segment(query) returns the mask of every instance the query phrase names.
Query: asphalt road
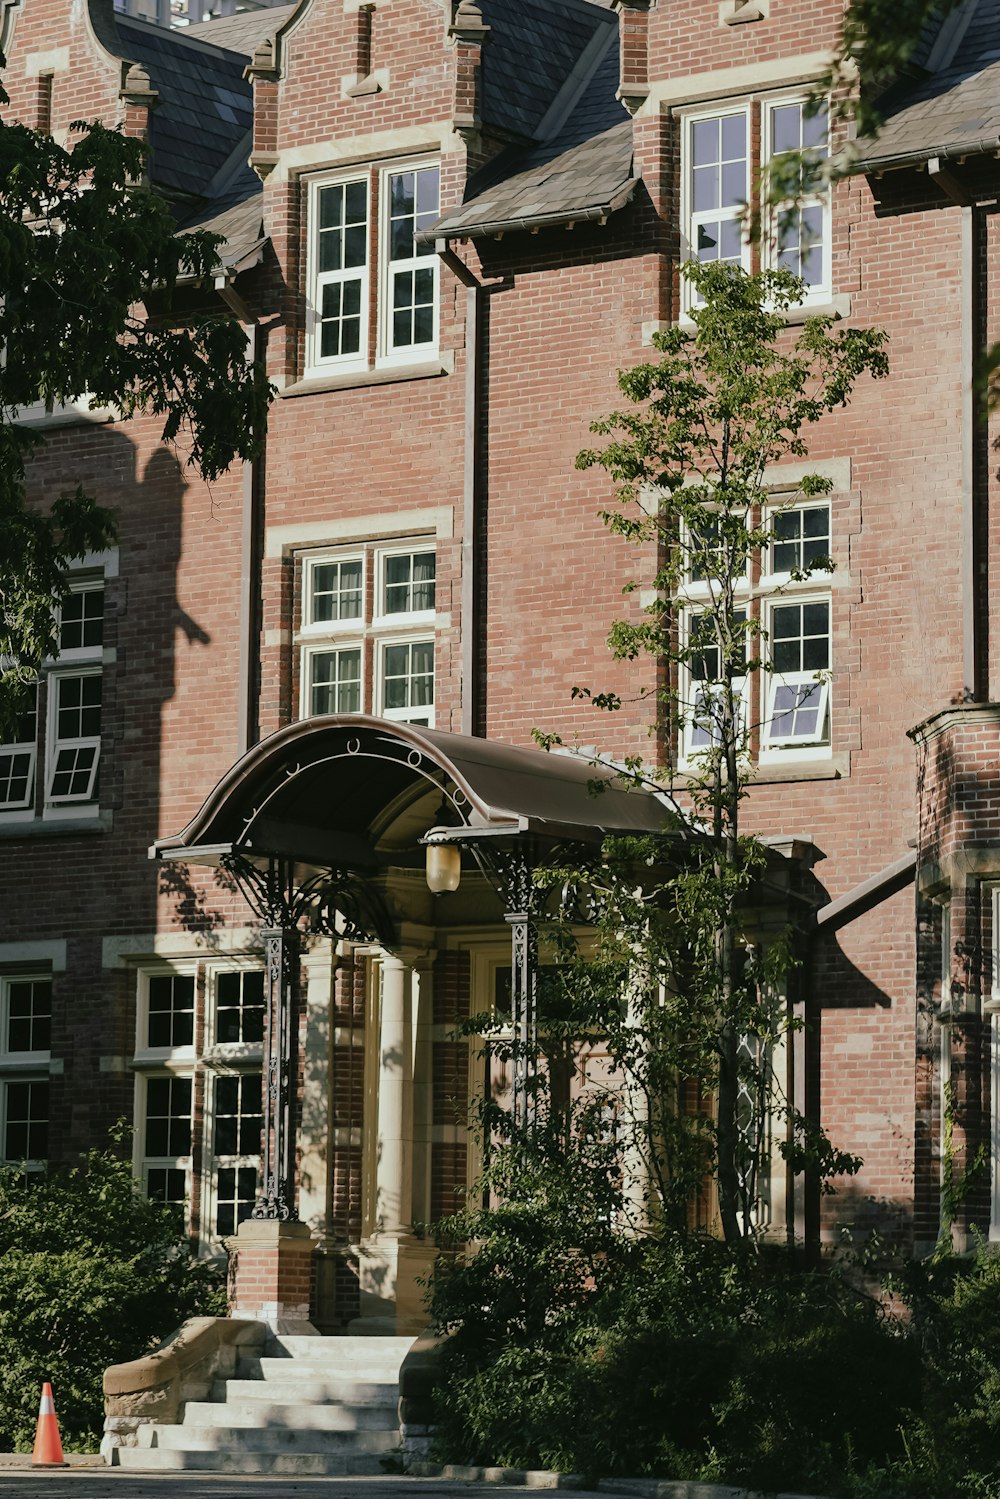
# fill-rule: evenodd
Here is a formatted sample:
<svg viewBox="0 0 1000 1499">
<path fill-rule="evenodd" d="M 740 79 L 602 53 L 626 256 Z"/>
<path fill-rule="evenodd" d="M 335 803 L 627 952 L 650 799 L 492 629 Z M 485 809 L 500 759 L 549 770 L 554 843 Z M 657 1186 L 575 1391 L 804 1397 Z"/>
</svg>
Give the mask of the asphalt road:
<svg viewBox="0 0 1000 1499">
<path fill-rule="evenodd" d="M 520 1487 L 401 1477 L 350 1478 L 219 1475 L 189 1473 L 139 1474 L 116 1469 L 81 1467 L 58 1470 L 36 1470 L 5 1467 L 0 1470 L 0 1499 L 190 1499 L 309 1499 L 516 1499 L 541 1492 Z M 607 1499 L 607 1497 L 578 1492 L 573 1499 Z"/>
</svg>

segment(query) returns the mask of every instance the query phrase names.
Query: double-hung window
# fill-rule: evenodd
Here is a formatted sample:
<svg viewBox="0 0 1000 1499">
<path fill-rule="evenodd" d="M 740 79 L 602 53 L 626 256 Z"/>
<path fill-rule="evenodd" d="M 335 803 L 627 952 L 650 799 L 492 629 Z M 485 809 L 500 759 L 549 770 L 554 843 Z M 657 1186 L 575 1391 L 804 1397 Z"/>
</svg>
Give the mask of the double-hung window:
<svg viewBox="0 0 1000 1499">
<path fill-rule="evenodd" d="M 48 1154 L 50 1043 L 52 1006 L 52 985 L 50 977 L 29 973 L 0 975 L 0 1162 L 33 1171 L 44 1167 Z"/>
<path fill-rule="evenodd" d="M 688 161 L 685 178 L 688 215 L 688 255 L 704 263 L 718 261 L 749 268 L 749 246 L 744 236 L 743 218 L 750 191 L 748 117 L 745 108 L 692 119 L 687 122 Z"/>
<path fill-rule="evenodd" d="M 769 538 L 734 581 L 729 637 L 734 649 L 724 650 L 725 631 L 717 602 L 720 572 L 725 566 L 720 527 L 711 525 L 701 537 L 686 534 L 687 577 L 678 602 L 682 664 L 678 674 L 679 760 L 694 768 L 699 756 L 733 735 L 740 752 L 759 754 L 762 761 L 776 762 L 828 755 L 831 741 L 832 595 L 828 573 L 832 565 L 831 506 L 827 499 L 788 504 L 779 499 L 761 515 L 747 518 Z M 725 683 L 731 686 L 737 722 L 727 725 Z"/>
<path fill-rule="evenodd" d="M 432 545 L 411 542 L 404 545 L 369 545 L 328 553 L 305 554 L 302 564 L 302 601 L 300 635 L 301 716 L 335 713 L 369 712 L 388 719 L 433 727 L 435 691 L 435 647 L 436 553 Z"/>
<path fill-rule="evenodd" d="M 262 1111 L 261 1063 L 265 1006 L 263 972 L 232 960 L 205 964 L 186 963 L 160 967 L 139 973 L 135 1066 L 137 1075 L 136 1112 L 137 1165 L 148 1196 L 172 1205 L 212 1251 L 250 1215 L 258 1193 L 261 1159 Z"/>
<path fill-rule="evenodd" d="M 84 578 L 74 582 L 59 612 L 58 654 L 44 665 L 40 681 L 26 688 L 21 715 L 12 739 L 0 746 L 0 821 L 26 821 L 35 816 L 77 818 L 95 814 L 97 807 L 102 724 L 104 616 L 104 580 Z"/>
<path fill-rule="evenodd" d="M 784 754 L 799 747 L 814 750 L 830 743 L 830 673 L 832 665 L 832 601 L 827 570 L 831 552 L 831 511 L 828 501 L 776 509 L 770 521 L 771 541 L 762 560 L 761 578 L 763 623 L 770 669 L 763 684 L 761 715 L 761 749 Z"/>
<path fill-rule="evenodd" d="M 782 97 L 691 115 L 685 119 L 682 138 L 682 189 L 683 257 L 705 262 L 723 262 L 750 270 L 755 262 L 744 219 L 757 183 L 775 176 L 788 189 L 788 198 L 773 203 L 767 219 L 762 258 L 765 265 L 786 267 L 805 282 L 805 302 L 829 298 L 831 288 L 829 192 L 820 174 L 828 155 L 828 114 L 824 108 L 810 115 L 805 100 Z"/>
<path fill-rule="evenodd" d="M 307 210 L 309 221 L 307 273 L 307 373 L 314 376 L 420 361 L 434 355 L 438 342 L 438 260 L 432 246 L 417 245 L 415 235 L 439 218 L 440 171 L 434 162 L 367 168 L 339 178 L 314 180 L 310 185 Z"/>
</svg>

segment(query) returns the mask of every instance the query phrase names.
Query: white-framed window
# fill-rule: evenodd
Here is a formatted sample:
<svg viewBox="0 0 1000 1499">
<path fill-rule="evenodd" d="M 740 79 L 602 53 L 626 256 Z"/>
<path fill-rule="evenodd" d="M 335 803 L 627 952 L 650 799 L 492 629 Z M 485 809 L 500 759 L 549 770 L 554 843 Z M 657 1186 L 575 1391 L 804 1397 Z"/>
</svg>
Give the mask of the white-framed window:
<svg viewBox="0 0 1000 1499">
<path fill-rule="evenodd" d="M 238 1224 L 250 1216 L 257 1195 L 260 1166 L 263 1118 L 261 1074 L 259 1068 L 253 1072 L 218 1072 L 213 1076 L 211 1090 L 210 1232 L 213 1239 L 218 1240 L 235 1233 Z"/>
<path fill-rule="evenodd" d="M 829 295 L 831 288 L 830 259 L 831 243 L 829 193 L 819 182 L 803 185 L 799 176 L 794 201 L 776 206 L 772 228 L 771 260 L 773 264 L 789 270 L 805 282 L 807 300 Z M 825 106 L 810 115 L 803 99 L 784 99 L 766 103 L 764 112 L 765 157 L 777 165 L 786 153 L 799 153 L 818 168 L 829 156 L 829 120 Z"/>
<path fill-rule="evenodd" d="M 140 968 L 137 975 L 136 1066 L 136 1165 L 147 1195 L 175 1205 L 191 1228 L 196 1223 L 203 1250 L 211 1254 L 252 1210 L 259 1189 L 262 1121 L 262 1060 L 265 1006 L 263 971 L 251 958 L 157 962 Z"/>
<path fill-rule="evenodd" d="M 40 681 L 25 689 L 24 704 L 14 738 L 0 746 L 0 821 L 28 821 L 39 814 L 51 818 L 78 818 L 93 815 L 98 811 L 102 721 L 105 592 L 103 578 L 86 575 L 75 579 L 59 611 L 58 654 L 43 665 Z"/>
<path fill-rule="evenodd" d="M 720 743 L 723 735 L 724 717 L 723 686 L 727 670 L 710 612 L 692 607 L 685 612 L 683 623 L 688 648 L 692 652 L 682 674 L 681 709 L 685 722 L 682 752 L 685 760 L 692 760 L 704 751 Z M 739 719 L 737 730 L 740 741 L 745 740 L 748 728 L 747 717 L 748 698 L 744 648 L 740 663 L 727 667 Z M 744 608 L 733 612 L 734 633 L 743 635 L 748 611 Z"/>
<path fill-rule="evenodd" d="M 683 258 L 751 267 L 751 250 L 743 219 L 755 185 L 772 164 L 780 174 L 781 158 L 790 152 L 802 152 L 820 168 L 829 155 L 829 117 L 825 107 L 810 115 L 804 97 L 779 97 L 762 101 L 759 155 L 753 145 L 751 102 L 690 114 L 682 122 L 682 200 Z M 795 196 L 774 206 L 764 263 L 787 268 L 805 281 L 805 302 L 829 299 L 831 292 L 831 238 L 829 193 L 824 183 L 812 179 L 803 186 L 800 173 L 794 184 Z"/>
<path fill-rule="evenodd" d="M 685 122 L 683 177 L 686 257 L 705 263 L 719 261 L 749 268 L 750 254 L 743 223 L 745 207 L 750 195 L 750 143 L 748 110 L 742 107 L 689 117 Z"/>
<path fill-rule="evenodd" d="M 0 976 L 0 1162 L 33 1171 L 43 1170 L 48 1156 L 49 1076 L 52 1005 L 52 982 L 49 975 L 14 972 Z"/>
<path fill-rule="evenodd" d="M 827 579 L 833 564 L 832 507 L 827 497 L 791 502 L 776 494 L 758 521 L 749 515 L 745 522 L 770 537 L 735 580 L 733 622 L 744 643 L 743 663 L 761 661 L 763 669 L 728 668 L 739 706 L 739 738 L 743 749 L 771 762 L 829 756 L 831 741 L 832 595 Z M 680 764 L 690 763 L 722 738 L 722 657 L 713 616 L 719 587 L 712 554 L 719 544 L 719 531 L 710 526 L 702 539 L 686 534 L 686 576 L 678 597 L 680 638 L 691 654 L 678 674 L 678 710 L 684 726 L 677 745 Z"/>
<path fill-rule="evenodd" d="M 411 362 L 434 355 L 438 344 L 439 261 L 432 247 L 415 244 L 415 233 L 432 225 L 440 213 L 440 169 L 436 161 L 420 161 L 374 166 L 335 177 L 313 179 L 308 187 L 307 322 L 306 367 L 311 374 Z"/>
<path fill-rule="evenodd" d="M 762 728 L 762 744 L 766 747 L 815 745 L 828 742 L 829 676 L 831 665 L 831 598 L 781 598 L 768 604 L 766 622 L 771 672 L 767 681 Z"/>
<path fill-rule="evenodd" d="M 433 726 L 435 689 L 436 551 L 432 544 L 411 541 L 404 544 L 376 544 L 304 555 L 302 562 L 302 598 L 298 640 L 300 652 L 300 711 L 303 717 L 332 713 L 368 712 L 396 721 Z"/>
</svg>

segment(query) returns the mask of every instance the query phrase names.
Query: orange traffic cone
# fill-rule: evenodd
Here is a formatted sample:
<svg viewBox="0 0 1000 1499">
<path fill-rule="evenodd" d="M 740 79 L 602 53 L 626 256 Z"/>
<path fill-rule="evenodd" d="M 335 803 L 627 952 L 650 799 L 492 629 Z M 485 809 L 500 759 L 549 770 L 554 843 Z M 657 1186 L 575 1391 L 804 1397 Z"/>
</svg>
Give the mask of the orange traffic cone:
<svg viewBox="0 0 1000 1499">
<path fill-rule="evenodd" d="M 55 1411 L 51 1383 L 43 1383 L 31 1466 L 65 1466 L 57 1419 Z"/>
</svg>

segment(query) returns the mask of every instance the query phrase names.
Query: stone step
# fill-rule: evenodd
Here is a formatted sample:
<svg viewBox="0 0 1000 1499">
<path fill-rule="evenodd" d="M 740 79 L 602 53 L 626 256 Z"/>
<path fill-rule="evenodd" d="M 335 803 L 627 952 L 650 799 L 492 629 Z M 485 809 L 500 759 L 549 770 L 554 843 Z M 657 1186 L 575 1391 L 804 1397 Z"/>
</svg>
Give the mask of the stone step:
<svg viewBox="0 0 1000 1499">
<path fill-rule="evenodd" d="M 247 1400 L 283 1404 L 333 1403 L 351 1405 L 389 1406 L 395 1409 L 398 1402 L 398 1383 L 372 1382 L 314 1372 L 283 1371 L 281 1376 L 264 1379 L 234 1379 L 216 1382 L 212 1388 L 212 1399 L 227 1404 Z"/>
<path fill-rule="evenodd" d="M 370 1456 L 395 1452 L 399 1446 L 399 1431 L 381 1430 L 352 1431 L 224 1426 L 191 1427 L 184 1424 L 141 1428 L 138 1434 L 140 1448 L 209 1453 L 217 1452 L 271 1454 L 289 1452 L 310 1454 Z"/>
<path fill-rule="evenodd" d="M 399 1370 L 374 1363 L 341 1363 L 333 1359 L 311 1360 L 300 1358 L 261 1357 L 249 1355 L 238 1361 L 237 1378 L 245 1379 L 335 1377 L 372 1384 L 398 1384 Z"/>
<path fill-rule="evenodd" d="M 263 1452 L 187 1451 L 165 1448 L 121 1448 L 118 1454 L 121 1468 L 135 1471 L 194 1471 L 249 1474 L 270 1473 L 291 1476 L 321 1476 L 354 1477 L 383 1475 L 387 1470 L 385 1457 L 372 1454 L 337 1454 L 310 1452 Z"/>
<path fill-rule="evenodd" d="M 415 1341 L 412 1337 L 334 1336 L 287 1334 L 274 1334 L 269 1340 L 268 1353 L 306 1359 L 329 1357 L 335 1362 L 357 1358 L 363 1360 L 371 1358 L 382 1359 L 398 1368 Z"/>
<path fill-rule="evenodd" d="M 253 1400 L 218 1402 L 190 1402 L 186 1405 L 181 1429 L 216 1426 L 235 1427 L 268 1427 L 325 1431 L 399 1431 L 396 1404 L 364 1405 L 349 1403 L 322 1404 L 282 1403 L 265 1398 Z"/>
</svg>

